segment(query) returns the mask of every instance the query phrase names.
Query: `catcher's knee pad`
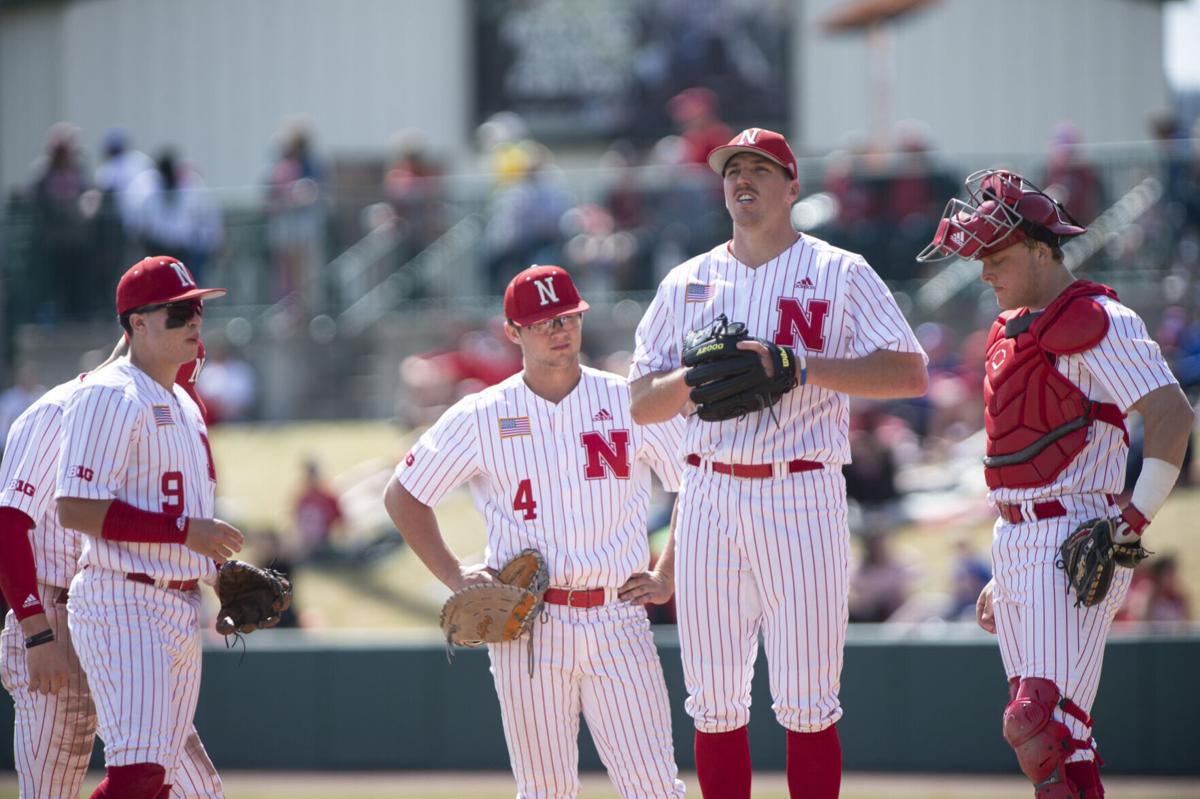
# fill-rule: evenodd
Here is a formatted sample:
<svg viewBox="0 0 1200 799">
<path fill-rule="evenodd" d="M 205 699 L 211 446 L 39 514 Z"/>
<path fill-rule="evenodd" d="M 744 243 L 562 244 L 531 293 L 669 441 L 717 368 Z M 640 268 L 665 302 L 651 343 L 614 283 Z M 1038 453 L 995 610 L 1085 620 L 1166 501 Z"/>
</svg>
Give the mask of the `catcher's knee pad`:
<svg viewBox="0 0 1200 799">
<path fill-rule="evenodd" d="M 111 766 L 106 768 L 106 777 L 93 795 L 93 799 L 156 799 L 165 782 L 165 770 L 163 766 L 153 763 L 139 763 L 122 766 Z"/>
<path fill-rule="evenodd" d="M 1014 697 L 1005 709 L 1003 719 L 1003 736 L 1015 751 L 1021 770 L 1036 786 L 1035 796 L 1039 799 L 1080 799 L 1078 790 L 1067 778 L 1063 767 L 1068 757 L 1078 749 L 1087 748 L 1089 744 L 1074 740 L 1067 726 L 1053 717 L 1053 711 L 1060 706 L 1061 696 L 1059 689 L 1049 680 L 1038 678 L 1027 678 L 1020 681 Z"/>
</svg>

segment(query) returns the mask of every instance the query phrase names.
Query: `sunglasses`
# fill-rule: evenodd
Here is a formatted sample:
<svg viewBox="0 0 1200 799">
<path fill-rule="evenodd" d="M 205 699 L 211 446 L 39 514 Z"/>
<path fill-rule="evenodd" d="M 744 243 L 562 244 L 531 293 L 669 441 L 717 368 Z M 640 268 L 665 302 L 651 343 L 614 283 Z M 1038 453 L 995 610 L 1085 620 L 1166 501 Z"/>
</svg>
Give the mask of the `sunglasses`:
<svg viewBox="0 0 1200 799">
<path fill-rule="evenodd" d="M 183 327 L 196 316 L 203 316 L 203 302 L 199 300 L 185 300 L 145 306 L 134 309 L 128 313 L 150 314 L 161 309 L 166 309 L 166 318 L 165 327 L 169 329 L 175 329 Z"/>
<path fill-rule="evenodd" d="M 574 330 L 581 325 L 582 313 L 577 313 L 544 320 L 527 325 L 518 326 L 537 335 L 548 335 L 558 329 Z"/>
</svg>

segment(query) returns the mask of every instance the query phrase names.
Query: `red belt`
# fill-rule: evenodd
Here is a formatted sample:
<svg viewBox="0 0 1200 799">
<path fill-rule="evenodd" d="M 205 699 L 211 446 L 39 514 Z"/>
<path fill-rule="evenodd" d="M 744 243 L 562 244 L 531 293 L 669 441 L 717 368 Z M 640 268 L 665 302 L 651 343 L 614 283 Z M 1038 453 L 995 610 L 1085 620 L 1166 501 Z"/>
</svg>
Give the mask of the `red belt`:
<svg viewBox="0 0 1200 799">
<path fill-rule="evenodd" d="M 585 589 L 570 589 L 548 588 L 545 593 L 543 598 L 546 603 L 581 608 L 588 608 L 600 606 L 605 603 L 606 593 L 605 588 Z"/>
<path fill-rule="evenodd" d="M 148 575 L 140 573 L 127 573 L 125 576 L 127 580 L 145 584 L 154 585 L 172 590 L 189 591 L 196 588 L 200 581 L 196 579 L 182 580 L 174 580 L 161 582 Z"/>
<path fill-rule="evenodd" d="M 64 587 L 65 588 L 59 588 L 54 600 L 55 604 L 62 605 L 67 605 L 69 597 L 68 588 Z"/>
<path fill-rule="evenodd" d="M 760 479 L 771 478 L 775 476 L 775 464 L 729 464 L 713 461 L 707 462 L 713 472 L 730 475 L 737 478 L 747 478 Z M 786 467 L 787 474 L 792 474 L 821 469 L 824 464 L 814 461 L 798 459 L 787 462 Z M 689 454 L 685 461 L 692 466 L 700 467 L 705 463 L 697 454 Z"/>
<path fill-rule="evenodd" d="M 997 508 L 1001 517 L 1011 524 L 1016 524 L 1028 521 L 1040 520 L 1065 516 L 1067 512 L 1064 506 L 1057 500 L 1034 504 L 1029 519 L 1023 511 L 1020 504 L 999 503 Z"/>
<path fill-rule="evenodd" d="M 1057 499 L 1044 502 L 1034 503 L 1031 514 L 1023 513 L 1020 503 L 998 503 L 997 509 L 1001 517 L 1006 521 L 1012 524 L 1061 517 L 1067 515 L 1067 510 Z M 1115 497 L 1111 494 L 1104 494 L 1109 504 L 1115 504 Z"/>
</svg>

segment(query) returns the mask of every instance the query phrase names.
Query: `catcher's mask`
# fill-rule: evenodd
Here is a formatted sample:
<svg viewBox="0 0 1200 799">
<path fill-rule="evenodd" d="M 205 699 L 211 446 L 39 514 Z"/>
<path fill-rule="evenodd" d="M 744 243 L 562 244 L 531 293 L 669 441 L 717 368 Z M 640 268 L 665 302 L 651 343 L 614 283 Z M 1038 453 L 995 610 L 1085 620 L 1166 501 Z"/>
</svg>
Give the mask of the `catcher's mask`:
<svg viewBox="0 0 1200 799">
<path fill-rule="evenodd" d="M 1062 205 L 1017 173 L 1001 170 L 980 170 L 966 178 L 967 200 L 951 199 L 946 205 L 933 241 L 918 254 L 917 261 L 934 262 L 956 257 L 967 259 L 982 259 L 1028 238 L 1056 247 L 1068 239 L 1086 232 L 1086 228 L 1079 224 Z"/>
</svg>

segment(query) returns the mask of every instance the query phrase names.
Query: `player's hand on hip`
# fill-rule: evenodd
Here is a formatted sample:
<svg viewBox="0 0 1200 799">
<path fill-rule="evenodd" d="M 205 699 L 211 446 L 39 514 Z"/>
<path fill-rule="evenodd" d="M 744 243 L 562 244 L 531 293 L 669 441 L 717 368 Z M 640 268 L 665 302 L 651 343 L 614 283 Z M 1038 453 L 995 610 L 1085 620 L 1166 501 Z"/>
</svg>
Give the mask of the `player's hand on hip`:
<svg viewBox="0 0 1200 799">
<path fill-rule="evenodd" d="M 55 640 L 26 650 L 29 691 L 44 694 L 55 694 L 65 687 L 69 676 L 69 660 L 67 643 L 59 637 Z"/>
<path fill-rule="evenodd" d="M 618 596 L 621 600 L 636 604 L 662 604 L 670 600 L 674 592 L 674 581 L 671 575 L 664 574 L 656 570 L 635 573 L 618 589 Z"/>
<path fill-rule="evenodd" d="M 460 564 L 458 574 L 452 576 L 445 582 L 452 592 L 456 592 L 468 586 L 497 582 L 498 572 L 484 564 L 479 564 L 468 566 Z"/>
<path fill-rule="evenodd" d="M 241 550 L 244 543 L 244 537 L 238 529 L 219 519 L 207 519 L 189 518 L 185 547 L 220 562 L 224 562 Z"/>
<path fill-rule="evenodd" d="M 990 580 L 983 588 L 977 600 L 976 611 L 977 624 L 988 633 L 995 634 L 996 630 L 993 608 L 993 594 L 994 580 Z"/>
</svg>

